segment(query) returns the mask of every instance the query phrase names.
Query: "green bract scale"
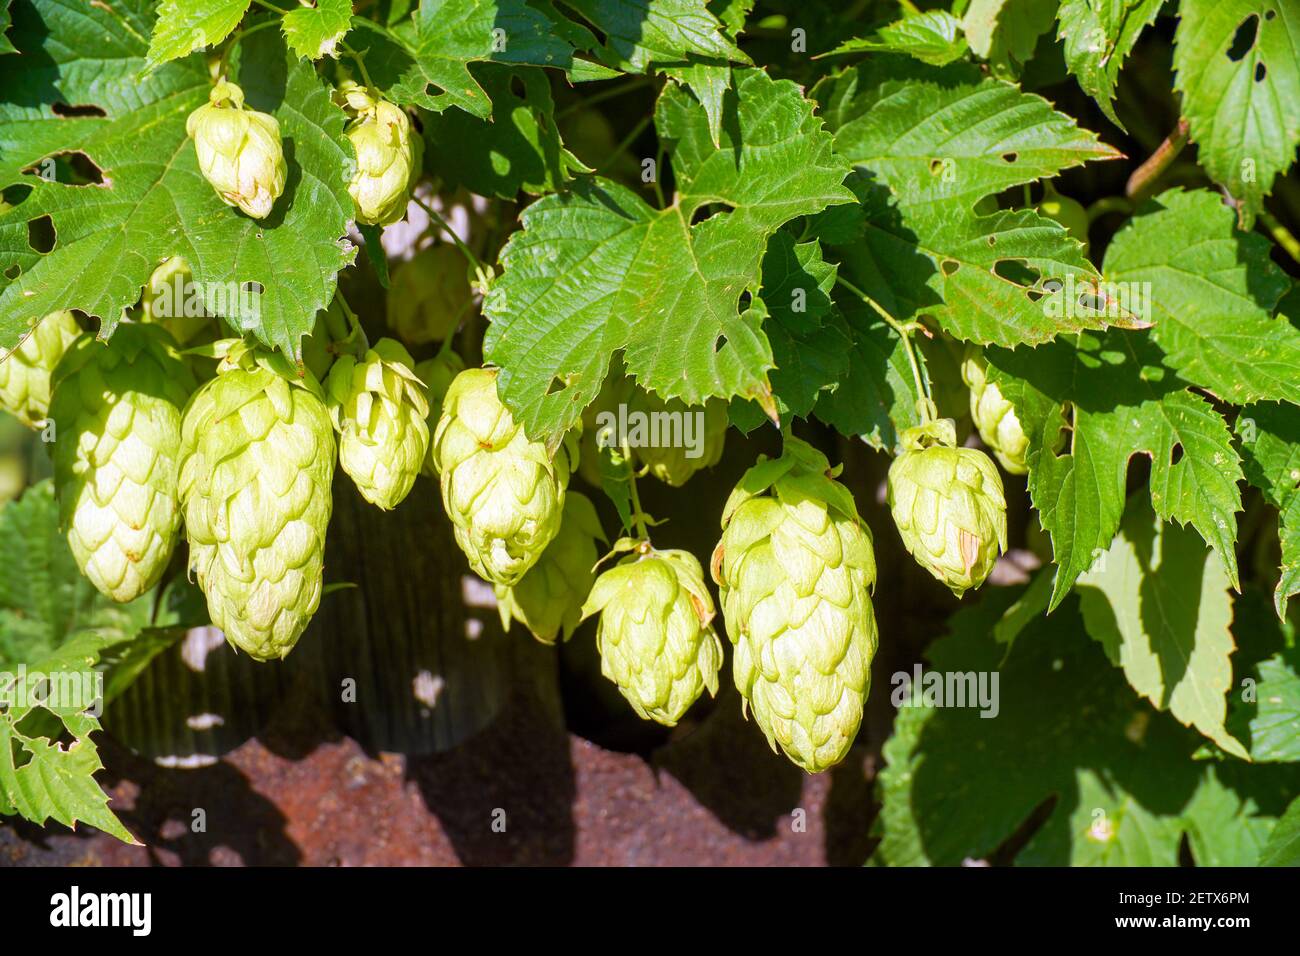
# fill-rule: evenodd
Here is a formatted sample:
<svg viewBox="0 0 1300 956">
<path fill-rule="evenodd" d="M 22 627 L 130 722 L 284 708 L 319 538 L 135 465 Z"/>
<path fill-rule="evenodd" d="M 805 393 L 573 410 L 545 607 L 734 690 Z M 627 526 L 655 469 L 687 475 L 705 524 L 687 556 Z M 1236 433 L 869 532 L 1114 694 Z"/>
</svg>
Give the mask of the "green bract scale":
<svg viewBox="0 0 1300 956">
<path fill-rule="evenodd" d="M 223 630 L 229 641 L 260 661 L 283 657 L 292 649 L 318 606 L 322 590 L 325 536 L 332 509 L 331 485 L 336 452 L 333 428 L 314 379 L 286 378 L 247 353 L 237 358 L 233 353 L 223 362 L 218 375 L 194 395 L 184 415 L 182 433 L 181 492 L 192 572 L 206 595 L 212 623 Z"/>
<path fill-rule="evenodd" d="M 717 674 L 723 661 L 722 645 L 712 624 L 716 609 L 703 579 L 703 570 L 693 555 L 681 550 L 655 550 L 646 543 L 622 539 L 615 549 L 634 551 L 598 577 L 582 609 L 582 619 L 600 613 L 596 639 L 604 675 L 616 684 L 639 716 L 671 727 L 677 723 L 706 687 L 715 696 L 718 687 Z"/>
<path fill-rule="evenodd" d="M 456 538 L 475 572 L 493 584 L 512 586 L 535 564 L 559 530 L 575 448 L 570 440 L 553 456 L 542 443 L 530 440 L 497 396 L 497 370 L 478 368 L 459 373 L 446 394 L 434 439 L 433 465 L 439 476 L 444 507 L 453 524 Z"/>
<path fill-rule="evenodd" d="M 593 504 L 579 492 L 570 490 L 567 494 L 560 529 L 535 565 L 512 587 L 496 586 L 496 595 L 503 625 L 508 631 L 512 618 L 523 624 L 542 643 L 553 644 L 561 634 L 566 641 L 581 620 L 583 603 L 587 598 L 595 579 L 594 568 L 598 559 L 596 541 L 606 540 Z"/>
<path fill-rule="evenodd" d="M 244 106 L 244 94 L 241 88 L 223 78 L 210 91 L 208 103 L 193 111 L 187 119 L 186 131 L 194 139 L 200 171 L 226 205 L 236 206 L 253 218 L 266 218 L 285 187 L 286 169 L 278 121 L 272 116 Z"/>
<path fill-rule="evenodd" d="M 394 339 L 380 339 L 360 360 L 345 354 L 334 363 L 325 385 L 328 409 L 339 435 L 339 462 L 367 501 L 389 511 L 407 497 L 425 461 L 429 442 L 428 405 L 425 389 L 413 369 L 414 362 L 405 348 Z"/>
<path fill-rule="evenodd" d="M 465 363 L 458 353 L 450 349 L 445 349 L 434 357 L 418 363 L 415 368 L 415 375 L 425 387 L 428 406 L 428 415 L 426 419 L 431 435 L 437 426 L 445 396 L 455 378 L 465 370 Z M 434 444 L 430 440 L 427 454 L 422 467 L 422 473 L 436 477 L 433 461 Z"/>
<path fill-rule="evenodd" d="M 181 523 L 178 483 L 182 409 L 195 387 L 193 376 L 176 351 L 173 339 L 162 327 L 123 322 L 107 344 L 86 334 L 68 350 L 56 371 L 51 416 L 58 429 L 52 450 L 61 522 L 76 564 L 99 591 L 117 602 L 130 602 L 156 585 L 172 556 Z"/>
<path fill-rule="evenodd" d="M 692 407 L 675 398 L 666 400 L 638 386 L 633 392 L 627 408 L 629 443 L 637 458 L 643 462 L 653 476 L 675 488 L 684 485 L 698 470 L 715 465 L 721 458 L 729 419 L 726 402 L 714 400 L 701 407 Z M 636 435 L 637 428 L 645 430 L 641 436 Z"/>
<path fill-rule="evenodd" d="M 905 546 L 915 559 L 959 596 L 983 583 L 1007 544 L 1006 504 L 1001 477 L 991 459 L 978 449 L 955 447 L 955 429 L 950 419 L 942 419 L 905 430 L 900 438 L 903 450 L 891 465 L 888 476 L 888 500 L 893 518 Z"/>
<path fill-rule="evenodd" d="M 970 408 L 972 418 L 984 442 L 994 453 L 1000 463 L 1010 474 L 1025 474 L 1027 470 L 1025 457 L 1029 441 L 1012 405 L 1002 394 L 998 386 L 987 379 L 987 363 L 981 351 L 975 349 L 968 353 L 962 364 L 962 377 L 970 391 Z"/>
<path fill-rule="evenodd" d="M 871 661 L 877 648 L 877 630 L 871 596 L 877 574 L 870 532 L 858 514 L 854 500 L 820 451 L 790 436 L 780 459 L 762 459 L 744 474 L 727 501 L 722 518 L 723 533 L 712 559 L 713 578 L 719 584 L 728 633 L 735 646 L 734 673 L 736 685 L 774 750 L 779 745 L 792 761 L 808 772 L 823 772 L 843 759 L 857 734 L 869 685 Z"/>
<path fill-rule="evenodd" d="M 404 110 L 352 81 L 347 81 L 338 88 L 336 98 L 353 117 L 345 132 L 356 153 L 356 169 L 348 188 L 356 206 L 356 221 L 362 224 L 383 226 L 398 222 L 405 215 L 411 188 L 420 169 L 420 138 L 412 133 L 410 120 Z"/>
<path fill-rule="evenodd" d="M 387 300 L 386 318 L 389 329 L 406 343 L 416 345 L 443 340 L 453 333 L 469 312 L 473 296 L 462 253 L 450 244 L 438 244 L 426 248 L 395 269 Z"/>
<path fill-rule="evenodd" d="M 14 415 L 29 427 L 38 428 L 46 419 L 50 401 L 52 372 L 67 349 L 82 332 L 71 311 L 58 311 L 45 316 L 12 352 L 0 354 L 0 407 Z"/>
</svg>

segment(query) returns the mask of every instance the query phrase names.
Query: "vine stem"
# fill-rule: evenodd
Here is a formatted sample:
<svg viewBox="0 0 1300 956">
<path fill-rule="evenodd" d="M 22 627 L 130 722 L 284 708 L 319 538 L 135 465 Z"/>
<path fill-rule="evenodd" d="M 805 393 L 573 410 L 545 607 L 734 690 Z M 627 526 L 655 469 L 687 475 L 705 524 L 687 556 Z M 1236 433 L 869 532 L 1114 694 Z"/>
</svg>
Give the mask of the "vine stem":
<svg viewBox="0 0 1300 956">
<path fill-rule="evenodd" d="M 1090 225 L 1102 216 L 1112 213 L 1131 214 L 1134 205 L 1128 198 L 1120 196 L 1107 196 L 1099 199 L 1088 206 L 1086 210 L 1088 221 Z"/>
<path fill-rule="evenodd" d="M 632 464 L 632 458 L 629 446 L 625 439 L 622 443 L 622 450 L 624 459 L 627 464 L 630 496 L 635 530 L 640 539 L 648 542 L 649 537 L 636 483 L 636 471 Z"/>
<path fill-rule="evenodd" d="M 340 289 L 336 288 L 335 295 L 350 325 L 350 331 L 348 337 L 344 342 L 335 344 L 346 344 L 351 346 L 351 350 L 359 357 L 363 356 L 369 347 L 368 339 L 358 317 L 352 309 Z"/>
<path fill-rule="evenodd" d="M 1135 206 L 1152 193 L 1159 178 L 1166 171 L 1189 141 L 1190 128 L 1186 118 L 1180 118 L 1175 128 L 1130 177 L 1126 186 L 1126 195 Z"/>
<path fill-rule="evenodd" d="M 219 77 L 225 75 L 230 54 L 243 38 L 268 27 L 276 25 L 276 20 L 266 20 L 249 27 L 238 30 L 224 48 L 218 63 L 219 67 L 218 72 Z"/>
<path fill-rule="evenodd" d="M 356 63 L 358 70 L 367 89 L 372 91 L 376 89 L 369 75 L 364 63 L 363 57 L 353 48 L 345 42 L 340 42 L 340 48 Z"/>
<path fill-rule="evenodd" d="M 579 110 L 642 88 L 653 83 L 654 79 L 646 74 L 634 78 L 628 82 L 609 87 L 598 92 L 583 100 L 579 100 L 555 114 L 557 121 Z"/>
<path fill-rule="evenodd" d="M 870 296 L 841 275 L 837 275 L 836 281 L 874 310 L 901 338 L 904 348 L 918 392 L 924 400 L 923 422 L 933 416 L 933 402 L 926 377 L 922 374 L 915 353 L 911 333 L 918 327 L 916 323 L 901 323 L 892 316 Z"/>
<path fill-rule="evenodd" d="M 1300 242 L 1293 233 L 1274 216 L 1266 211 L 1261 210 L 1257 217 L 1257 221 L 1276 243 L 1296 261 L 1300 263 Z"/>
<path fill-rule="evenodd" d="M 453 242 L 479 274 L 481 280 L 485 280 L 490 273 L 485 265 L 475 252 L 466 245 L 440 214 L 421 198 L 413 194 L 412 199 L 429 214 L 431 218 Z"/>
<path fill-rule="evenodd" d="M 603 161 L 598 169 L 607 169 L 622 155 L 650 124 L 651 116 L 646 116 L 640 120 L 616 147 L 610 155 Z M 656 168 L 656 176 L 658 171 Z"/>
</svg>

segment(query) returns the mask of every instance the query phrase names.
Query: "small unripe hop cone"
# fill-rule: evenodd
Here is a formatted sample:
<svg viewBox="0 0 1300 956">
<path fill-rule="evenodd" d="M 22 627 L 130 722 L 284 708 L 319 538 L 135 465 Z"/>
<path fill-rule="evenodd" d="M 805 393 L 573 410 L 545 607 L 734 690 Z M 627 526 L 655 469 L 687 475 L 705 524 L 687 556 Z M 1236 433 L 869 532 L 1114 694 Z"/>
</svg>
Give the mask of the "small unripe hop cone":
<svg viewBox="0 0 1300 956">
<path fill-rule="evenodd" d="M 11 353 L 0 352 L 0 408 L 11 413 L 30 428 L 39 428 L 47 418 L 51 394 L 51 381 L 54 370 L 68 348 L 82 333 L 72 311 L 58 311 L 45 316 Z"/>
<path fill-rule="evenodd" d="M 972 419 L 983 441 L 992 451 L 1007 472 L 1018 475 L 1027 473 L 1026 456 L 1028 440 L 1012 404 L 1003 396 L 999 387 L 987 379 L 987 363 L 979 349 L 972 349 L 964 359 L 961 367 L 962 377 L 970 391 L 970 406 Z"/>
<path fill-rule="evenodd" d="M 401 108 L 381 98 L 351 80 L 340 85 L 335 98 L 353 117 L 346 130 L 346 136 L 352 144 L 356 155 L 356 170 L 348 188 L 356 206 L 356 221 L 361 224 L 383 226 L 398 222 L 405 214 L 411 189 L 420 167 L 420 138 L 413 135 L 409 118 Z"/>
<path fill-rule="evenodd" d="M 238 86 L 221 78 L 211 90 L 208 103 L 193 111 L 187 119 L 186 131 L 194 140 L 200 171 L 226 205 L 236 206 L 253 218 L 266 218 L 285 187 L 286 169 L 278 121 L 268 114 L 244 107 L 244 93 Z"/>
</svg>

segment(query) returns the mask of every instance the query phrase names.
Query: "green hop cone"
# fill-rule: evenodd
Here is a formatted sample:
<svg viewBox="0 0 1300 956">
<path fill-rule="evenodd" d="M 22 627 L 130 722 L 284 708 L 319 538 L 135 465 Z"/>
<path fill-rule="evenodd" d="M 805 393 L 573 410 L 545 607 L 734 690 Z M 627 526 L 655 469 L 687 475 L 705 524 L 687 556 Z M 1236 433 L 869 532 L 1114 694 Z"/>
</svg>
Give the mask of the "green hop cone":
<svg viewBox="0 0 1300 956">
<path fill-rule="evenodd" d="M 561 634 L 567 641 L 581 620 L 583 603 L 590 592 L 595 579 L 594 568 L 598 559 L 596 541 L 606 542 L 595 508 L 590 500 L 578 492 L 568 491 L 566 498 L 560 529 L 539 560 L 513 587 L 496 586 L 496 594 L 503 627 L 508 630 L 512 619 L 520 622 L 541 642 L 553 645 Z"/>
<path fill-rule="evenodd" d="M 50 401 L 52 373 L 68 348 L 82 333 L 72 311 L 58 311 L 45 316 L 11 353 L 0 353 L 0 408 L 11 413 L 29 427 L 37 428 L 46 420 Z"/>
<path fill-rule="evenodd" d="M 697 471 L 715 464 L 721 459 L 729 417 L 726 402 L 713 399 L 702 408 L 689 406 L 676 397 L 666 400 L 638 386 L 628 402 L 628 440 L 635 454 L 653 476 L 675 488 L 684 485 Z"/>
<path fill-rule="evenodd" d="M 348 354 L 335 361 L 325 384 L 329 411 L 339 435 L 339 462 L 366 500 L 384 510 L 391 510 L 409 494 L 425 461 L 429 443 L 428 406 L 425 389 L 412 368 L 414 362 L 405 348 L 394 339 L 380 339 L 360 360 Z"/>
<path fill-rule="evenodd" d="M 190 549 L 190 568 L 205 594 L 211 619 L 230 642 L 259 660 L 282 658 L 292 649 L 318 607 L 322 589 L 325 536 L 332 509 L 331 484 L 336 453 L 334 431 L 314 380 L 284 377 L 245 353 L 240 359 L 228 355 L 217 375 L 193 396 L 183 418 L 180 491 Z"/>
<path fill-rule="evenodd" d="M 1089 246 L 1089 218 L 1086 210 L 1077 200 L 1058 194 L 1049 182 L 1045 188 L 1045 194 L 1037 209 L 1043 216 L 1056 222 L 1068 231 L 1070 235 L 1082 244 L 1086 256 Z"/>
<path fill-rule="evenodd" d="M 191 269 L 183 257 L 173 256 L 166 258 L 154 271 L 143 289 L 141 321 L 160 324 L 170 333 L 179 345 L 185 346 L 211 325 L 211 318 L 204 313 L 202 297 L 193 281 Z"/>
<path fill-rule="evenodd" d="M 679 550 L 656 551 L 646 543 L 622 539 L 614 549 L 634 551 L 598 577 L 581 610 L 582 619 L 600 613 L 596 639 L 604 675 L 615 683 L 640 717 L 669 726 L 675 725 L 705 689 L 716 696 L 717 675 L 723 660 L 722 644 L 712 624 L 716 609 L 704 582 L 702 567 L 692 554 Z"/>
<path fill-rule="evenodd" d="M 625 405 L 632 393 L 634 382 L 623 374 L 620 362 L 617 367 L 611 369 L 596 398 L 583 412 L 580 442 L 579 474 L 594 488 L 602 488 L 601 467 L 602 440 L 617 443 L 617 418 L 620 405 Z"/>
<path fill-rule="evenodd" d="M 385 226 L 398 222 L 405 214 L 411 190 L 420 168 L 420 138 L 413 134 L 410 121 L 405 111 L 351 81 L 344 81 L 335 97 L 353 115 L 345 134 L 353 145 L 356 157 L 356 169 L 348 188 L 356 206 L 356 221 L 361 224 Z"/>
<path fill-rule="evenodd" d="M 441 244 L 424 248 L 412 258 L 395 269 L 387 300 L 386 318 L 389 329 L 405 342 L 413 346 L 446 339 L 469 313 L 473 296 L 462 254 L 453 245 Z"/>
<path fill-rule="evenodd" d="M 444 508 L 452 522 L 456 538 L 474 571 L 492 584 L 514 586 L 537 561 L 559 530 L 575 447 L 570 440 L 552 457 L 544 444 L 530 440 L 498 397 L 496 369 L 467 369 L 455 378 L 446 395 L 434 438 L 433 463 L 439 477 Z"/>
<path fill-rule="evenodd" d="M 171 336 L 160 326 L 121 323 L 108 344 L 86 334 L 68 350 L 56 371 L 51 416 L 59 429 L 52 451 L 62 527 L 77 565 L 100 592 L 117 602 L 130 602 L 158 583 L 172 555 L 181 522 L 178 486 L 181 412 L 196 384 L 176 350 Z"/>
<path fill-rule="evenodd" d="M 446 394 L 455 378 L 465 370 L 465 363 L 458 353 L 450 349 L 445 349 L 435 356 L 417 364 L 415 368 L 416 377 L 424 384 L 429 411 L 426 419 L 432 436 L 441 415 L 442 405 Z M 428 451 L 421 472 L 435 478 L 436 472 L 433 461 L 434 443 L 430 440 Z"/>
<path fill-rule="evenodd" d="M 237 206 L 248 215 L 259 219 L 267 216 L 286 185 L 286 169 L 278 121 L 268 114 L 244 107 L 244 93 L 238 86 L 221 78 L 209 93 L 209 102 L 193 111 L 187 119 L 186 133 L 194 139 L 199 166 L 204 177 L 228 206 Z"/>
<path fill-rule="evenodd" d="M 903 543 L 919 564 L 948 586 L 958 596 L 984 582 L 1007 543 L 1006 505 L 1001 477 L 991 459 L 978 449 L 955 447 L 955 429 L 950 419 L 942 419 L 905 430 L 900 439 L 903 449 L 890 467 L 888 478 L 888 502 Z"/>
<path fill-rule="evenodd" d="M 1006 471 L 1012 474 L 1025 474 L 1027 470 L 1025 457 L 1028 444 L 1028 439 L 1012 405 L 1002 394 L 998 386 L 987 379 L 987 363 L 979 349 L 972 349 L 968 353 L 961 366 L 962 377 L 969 389 L 971 416 L 983 441 L 993 452 Z"/>
<path fill-rule="evenodd" d="M 794 763 L 810 773 L 826 770 L 844 758 L 857 734 L 869 685 L 871 662 L 877 648 L 877 629 L 871 597 L 877 572 L 870 534 L 849 491 L 834 478 L 840 472 L 814 447 L 790 436 L 780 459 L 762 459 L 744 474 L 724 507 L 721 538 L 712 558 L 713 578 L 719 584 L 728 633 L 736 648 L 733 668 L 736 685 L 774 751 L 778 745 Z"/>
</svg>

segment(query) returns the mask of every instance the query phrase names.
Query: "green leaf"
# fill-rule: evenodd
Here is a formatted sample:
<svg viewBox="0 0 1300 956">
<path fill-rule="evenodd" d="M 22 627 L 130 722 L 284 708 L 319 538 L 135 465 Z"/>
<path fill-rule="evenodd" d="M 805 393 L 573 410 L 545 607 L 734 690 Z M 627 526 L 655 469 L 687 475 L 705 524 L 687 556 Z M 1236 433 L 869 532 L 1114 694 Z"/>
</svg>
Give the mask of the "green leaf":
<svg viewBox="0 0 1300 956">
<path fill-rule="evenodd" d="M 1226 695 L 1232 684 L 1231 655 L 1235 648 L 1230 628 L 1233 612 L 1228 578 L 1221 561 L 1202 546 L 1190 531 L 1162 524 L 1140 495 L 1131 500 L 1114 543 L 1077 582 L 1081 608 L 1087 632 L 1102 644 L 1110 660 L 1121 667 L 1134 690 L 1185 725 L 1192 726 L 1229 753 L 1248 760 L 1247 750 L 1225 730 Z"/>
<path fill-rule="evenodd" d="M 1300 650 L 1292 647 L 1282 649 L 1272 656 L 1258 663 L 1249 676 L 1253 683 L 1236 696 L 1229 728 L 1249 743 L 1251 759 L 1260 762 L 1300 762 Z"/>
<path fill-rule="evenodd" d="M 955 61 L 964 56 L 969 48 L 962 32 L 961 22 L 950 13 L 943 10 L 934 10 L 906 17 L 887 25 L 868 38 L 854 38 L 843 43 L 826 56 L 862 52 L 892 52 L 906 54 L 926 63 L 941 66 Z"/>
<path fill-rule="evenodd" d="M 747 59 L 724 34 L 722 23 L 709 11 L 706 0 L 562 0 L 605 36 L 599 52 L 602 62 L 621 71 L 639 73 L 656 64 L 676 64 L 693 56 L 722 61 Z"/>
<path fill-rule="evenodd" d="M 1279 618 L 1284 618 L 1289 598 L 1300 592 L 1300 410 L 1288 405 L 1260 404 L 1243 409 L 1237 420 L 1236 430 L 1241 442 L 1246 477 L 1280 513 L 1279 533 L 1282 555 L 1280 576 L 1275 592 L 1275 607 Z"/>
<path fill-rule="evenodd" d="M 1259 859 L 1259 866 L 1300 866 L 1300 798 L 1296 798 L 1291 804 L 1271 832 L 1268 842 Z"/>
<path fill-rule="evenodd" d="M 1181 0 L 1174 52 L 1175 89 L 1182 94 L 1182 111 L 1190 126 L 1191 140 L 1199 145 L 1198 159 L 1212 177 L 1240 201 L 1239 218 L 1243 228 L 1251 228 L 1275 177 L 1292 165 L 1300 135 L 1300 8 L 1290 0 Z"/>
<path fill-rule="evenodd" d="M 962 23 L 971 49 L 976 55 L 989 61 L 1000 74 L 1012 75 L 1031 58 L 1040 36 L 1051 28 L 1056 11 L 1054 3 L 1041 0 L 971 0 L 964 15 Z"/>
<path fill-rule="evenodd" d="M 742 310 L 742 294 L 758 292 L 762 258 L 769 238 L 783 223 L 853 197 L 841 184 L 847 170 L 832 153 L 830 139 L 794 83 L 773 80 L 757 69 L 737 72 L 737 126 L 724 131 L 722 149 L 713 146 L 704 109 L 676 86 L 665 88 L 655 115 L 659 135 L 673 144 L 672 160 L 678 196 L 673 206 L 656 211 L 630 190 L 602 178 L 577 180 L 570 192 L 543 198 L 523 212 L 523 230 L 514 234 L 500 256 L 505 270 L 489 291 L 483 310 L 491 321 L 484 344 L 485 358 L 502 369 L 497 387 L 531 438 L 558 436 L 574 425 L 598 392 L 612 354 L 622 349 L 629 374 L 660 395 L 700 405 L 706 398 L 740 396 L 772 403 L 767 373 L 774 367 L 770 344 L 760 328 L 762 313 L 752 305 Z M 692 225 L 700 212 L 713 214 Z"/>
<path fill-rule="evenodd" d="M 70 6 L 55 0 L 36 11 L 24 5 L 14 39 L 35 65 L 7 85 L 8 102 L 0 103 L 0 121 L 7 133 L 0 165 L 0 189 L 20 182 L 33 187 L 25 199 L 0 215 L 0 273 L 19 276 L 0 290 L 0 350 L 11 347 L 34 321 L 57 309 L 77 308 L 102 320 L 101 335 L 110 335 L 124 309 L 134 304 L 155 266 L 169 255 L 181 254 L 208 295 L 207 309 L 227 315 L 229 325 L 297 358 L 300 339 L 333 296 L 337 274 L 356 254 L 344 237 L 354 212 L 345 177 L 351 154 L 343 145 L 344 116 L 313 68 L 287 52 L 281 39 L 268 29 L 245 37 L 232 67 L 250 105 L 277 117 L 286 147 L 288 182 L 268 219 L 256 220 L 225 204 L 199 173 L 194 146 L 184 130 L 189 113 L 205 102 L 211 82 L 205 65 L 196 58 L 164 66 L 141 83 L 136 75 L 144 61 L 143 24 L 147 0 L 124 0 L 111 6 Z M 51 154 L 80 151 L 103 172 L 104 185 L 75 187 L 22 173 Z M 49 215 L 56 238 L 53 250 L 42 256 L 28 242 L 28 223 Z M 53 111 L 53 103 L 100 106 L 107 116 L 68 118 Z M 258 287 L 258 308 L 236 318 L 228 303 L 240 301 L 239 290 Z M 228 305 L 218 309 L 218 294 Z"/>
<path fill-rule="evenodd" d="M 11 16 L 9 10 L 9 0 L 0 0 L 0 55 L 18 52 L 7 36 L 7 32 L 11 24 Z"/>
<path fill-rule="evenodd" d="M 251 0 L 165 0 L 158 8 L 158 16 L 153 28 L 143 72 L 147 74 L 157 69 L 166 62 L 184 57 L 194 51 L 214 47 L 227 37 L 239 23 L 251 4 Z"/>
<path fill-rule="evenodd" d="M 337 57 L 337 46 L 350 28 L 352 15 L 352 0 L 312 0 L 312 6 L 299 6 L 284 14 L 281 25 L 289 48 L 300 57 L 313 60 L 326 56 Z"/>
<path fill-rule="evenodd" d="M 1073 343 L 1062 340 L 1030 350 L 986 349 L 991 368 L 990 377 L 1014 406 L 1030 443 L 1027 455 L 1029 493 L 1051 538 L 1057 567 L 1052 603 L 1054 609 L 1081 575 L 1110 547 L 1125 505 L 1125 485 L 1129 460 L 1135 454 L 1151 455 L 1150 495 L 1157 514 L 1165 520 L 1193 526 L 1218 554 L 1235 588 L 1238 578 L 1235 543 L 1237 531 L 1235 513 L 1241 509 L 1239 458 L 1224 419 L 1207 400 L 1191 391 L 1163 367 L 1144 333 L 1084 333 Z"/>
<path fill-rule="evenodd" d="M 1261 235 L 1236 231 L 1235 218 L 1216 192 L 1174 189 L 1163 194 L 1124 226 L 1108 247 L 1103 271 L 1108 280 L 1124 284 L 1150 298 L 1151 336 L 1166 354 L 1168 364 L 1190 383 L 1209 389 L 1228 402 L 1241 403 L 1263 400 L 1281 400 L 1300 404 L 1300 332 L 1285 317 L 1272 317 L 1277 301 L 1290 288 L 1290 280 L 1270 259 L 1271 243 Z"/>
<path fill-rule="evenodd" d="M 1202 782 L 1183 811 L 1190 849 L 1197 865 L 1202 867 L 1251 866 L 1260 865 L 1271 834 L 1280 824 L 1279 817 L 1300 784 L 1300 772 L 1294 767 L 1258 769 L 1239 762 L 1206 765 Z"/>
<path fill-rule="evenodd" d="M 1113 108 L 1119 74 L 1125 58 L 1131 53 L 1142 31 L 1155 20 L 1166 0 L 1063 0 L 1058 13 L 1059 25 L 1058 37 L 1064 45 L 1064 56 L 1068 69 L 1077 79 L 1081 88 L 1092 97 L 1110 120 L 1124 129 Z"/>
</svg>

